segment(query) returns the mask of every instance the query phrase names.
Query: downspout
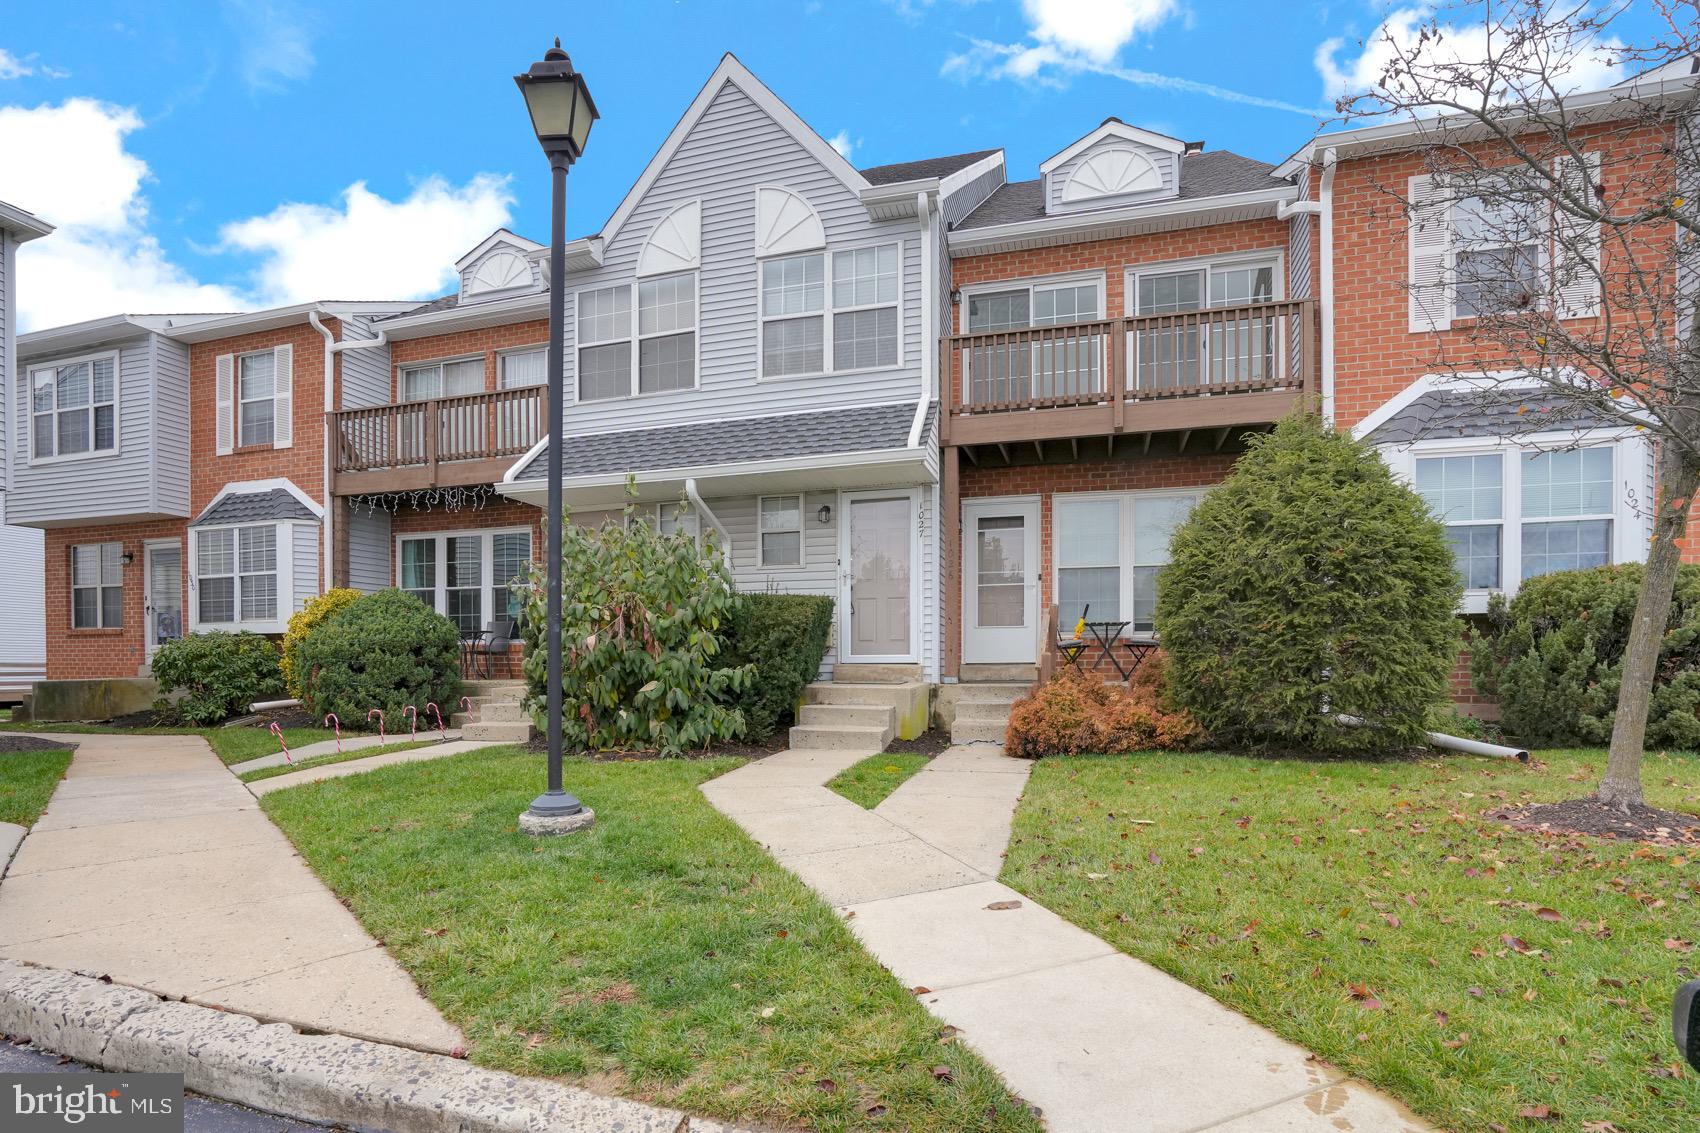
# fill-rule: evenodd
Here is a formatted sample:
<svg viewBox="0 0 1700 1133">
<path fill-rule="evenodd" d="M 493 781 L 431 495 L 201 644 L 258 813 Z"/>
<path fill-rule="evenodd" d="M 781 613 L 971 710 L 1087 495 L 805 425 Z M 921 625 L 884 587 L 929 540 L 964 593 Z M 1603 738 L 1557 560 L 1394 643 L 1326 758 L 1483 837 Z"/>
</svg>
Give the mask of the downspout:
<svg viewBox="0 0 1700 1133">
<path fill-rule="evenodd" d="M 921 253 L 921 292 L 923 299 L 921 318 L 922 359 L 920 393 L 908 438 L 907 447 L 913 449 L 920 446 L 928 406 L 936 388 L 937 351 L 934 342 L 936 254 L 934 235 L 935 215 L 928 192 L 922 191 L 916 194 L 917 213 L 923 238 Z"/>
<path fill-rule="evenodd" d="M 322 468 L 325 503 L 322 543 L 323 577 L 327 584 L 322 589 L 330 589 L 334 579 L 334 539 L 335 513 L 332 497 L 332 415 L 337 409 L 335 401 L 335 356 L 344 350 L 382 347 L 387 345 L 387 335 L 380 329 L 375 339 L 346 340 L 338 342 L 329 328 L 324 325 L 320 311 L 316 309 L 308 312 L 308 322 L 324 337 L 324 408 L 326 413 Z"/>
<path fill-rule="evenodd" d="M 1337 164 L 1337 150 L 1330 148 L 1324 152 L 1322 161 L 1323 169 L 1320 194 L 1321 216 L 1321 269 L 1320 280 L 1321 324 L 1322 415 L 1325 421 L 1333 422 L 1335 405 L 1335 343 L 1333 221 L 1333 187 Z"/>
<path fill-rule="evenodd" d="M 684 486 L 686 495 L 699 514 L 719 535 L 721 553 L 729 565 L 731 561 L 731 543 L 728 531 L 702 498 L 698 492 L 695 477 L 685 479 Z"/>
</svg>

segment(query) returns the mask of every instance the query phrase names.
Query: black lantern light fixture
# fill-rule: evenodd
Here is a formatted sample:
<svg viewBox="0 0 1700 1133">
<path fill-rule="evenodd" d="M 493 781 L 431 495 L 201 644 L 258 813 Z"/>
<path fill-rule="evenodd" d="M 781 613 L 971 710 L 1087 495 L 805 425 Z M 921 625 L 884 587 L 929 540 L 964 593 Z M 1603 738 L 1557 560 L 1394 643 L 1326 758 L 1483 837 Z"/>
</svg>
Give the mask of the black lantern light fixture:
<svg viewBox="0 0 1700 1133">
<path fill-rule="evenodd" d="M 564 330 L 559 292 L 565 272 L 565 198 L 567 170 L 583 153 L 592 124 L 599 117 L 583 76 L 576 72 L 557 38 L 553 47 L 525 73 L 514 78 L 524 96 L 537 139 L 549 160 L 552 174 L 547 428 L 549 437 L 548 458 L 546 639 L 547 643 L 547 788 L 519 819 L 520 828 L 531 834 L 560 834 L 587 827 L 595 820 L 593 812 L 562 787 L 562 558 L 563 548 L 562 451 L 564 388 L 563 356 Z"/>
</svg>

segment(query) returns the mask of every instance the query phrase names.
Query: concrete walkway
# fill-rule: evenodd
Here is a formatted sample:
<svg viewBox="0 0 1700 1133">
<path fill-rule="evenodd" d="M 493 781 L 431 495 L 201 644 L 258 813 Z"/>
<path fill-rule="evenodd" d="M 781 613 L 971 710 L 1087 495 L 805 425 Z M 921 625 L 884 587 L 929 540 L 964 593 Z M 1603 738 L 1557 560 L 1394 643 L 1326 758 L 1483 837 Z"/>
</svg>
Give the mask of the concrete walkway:
<svg viewBox="0 0 1700 1133">
<path fill-rule="evenodd" d="M 434 730 L 416 737 L 406 734 L 381 737 L 364 735 L 344 737 L 339 748 L 336 740 L 319 741 L 290 751 L 287 759 L 282 751 L 229 765 L 231 771 L 238 775 L 249 772 L 335 754 L 411 742 L 428 743 L 446 742 L 461 739 L 460 729 L 448 729 L 445 735 Z"/>
<path fill-rule="evenodd" d="M 495 741 L 477 741 L 455 740 L 449 742 L 318 766 L 250 782 L 244 785 L 257 797 L 294 786 L 363 773 L 392 765 L 427 761 L 490 747 L 513 746 Z M 241 764 L 230 767 L 233 772 L 247 769 L 252 764 Z"/>
<path fill-rule="evenodd" d="M 846 916 L 857 935 L 905 986 L 926 988 L 921 1001 L 987 1059 L 1019 1095 L 1041 1108 L 1051 1133 L 1426 1133 L 1431 1128 L 1393 1100 L 1344 1076 L 1200 992 L 1122 953 L 996 881 L 1029 766 L 978 744 L 945 751 L 870 812 L 824 788 L 823 783 L 867 753 L 793 750 L 753 763 L 703 785 L 705 795 Z"/>
<path fill-rule="evenodd" d="M 445 1053 L 464 1042 L 400 968 L 319 880 L 257 806 L 255 798 L 197 737 L 85 735 L 46 812 L 24 839 L 0 888 L 0 956 L 94 974 L 170 997 L 325 1031 Z"/>
</svg>

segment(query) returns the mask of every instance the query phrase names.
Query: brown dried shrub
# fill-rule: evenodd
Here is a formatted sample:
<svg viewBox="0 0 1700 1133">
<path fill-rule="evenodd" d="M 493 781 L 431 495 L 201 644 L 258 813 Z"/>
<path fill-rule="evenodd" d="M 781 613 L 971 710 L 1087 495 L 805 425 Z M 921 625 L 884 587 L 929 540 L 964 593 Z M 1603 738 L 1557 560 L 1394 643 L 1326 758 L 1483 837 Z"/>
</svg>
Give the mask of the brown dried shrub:
<svg viewBox="0 0 1700 1133">
<path fill-rule="evenodd" d="M 1006 735 L 1006 754 L 1022 758 L 1091 753 L 1118 754 L 1151 750 L 1175 750 L 1193 747 L 1203 733 L 1191 715 L 1169 705 L 1163 691 L 1165 657 L 1159 652 L 1147 658 L 1128 685 L 1104 683 L 1100 678 L 1069 668 L 1013 706 Z"/>
</svg>

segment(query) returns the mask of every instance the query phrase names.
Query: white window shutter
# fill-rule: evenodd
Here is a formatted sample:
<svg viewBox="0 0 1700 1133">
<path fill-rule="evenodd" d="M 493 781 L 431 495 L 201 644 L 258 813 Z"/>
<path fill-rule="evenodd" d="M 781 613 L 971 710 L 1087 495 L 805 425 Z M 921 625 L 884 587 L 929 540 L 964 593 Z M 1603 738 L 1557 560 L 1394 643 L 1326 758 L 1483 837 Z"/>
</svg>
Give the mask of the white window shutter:
<svg viewBox="0 0 1700 1133">
<path fill-rule="evenodd" d="M 1450 329 L 1452 316 L 1451 291 L 1447 277 L 1451 230 L 1449 203 L 1432 176 L 1426 174 L 1410 177 L 1408 184 L 1409 244 L 1408 284 L 1409 330 L 1415 332 Z"/>
<path fill-rule="evenodd" d="M 1598 225 L 1560 211 L 1556 217 L 1557 238 L 1554 244 L 1554 278 L 1556 316 L 1561 319 L 1588 317 L 1598 313 L 1601 298 L 1598 268 L 1600 252 L 1600 233 Z M 1586 154 L 1586 168 L 1572 157 L 1560 158 L 1560 176 L 1567 191 L 1574 194 L 1589 193 L 1600 177 L 1600 154 Z"/>
<path fill-rule="evenodd" d="M 234 386 L 234 355 L 227 354 L 216 357 L 215 367 L 215 450 L 218 455 L 231 454 L 234 444 L 234 415 L 235 409 Z"/>
<path fill-rule="evenodd" d="M 292 446 L 293 362 L 293 349 L 291 344 L 282 344 L 274 349 L 275 380 L 274 393 L 274 448 L 287 448 Z"/>
</svg>

